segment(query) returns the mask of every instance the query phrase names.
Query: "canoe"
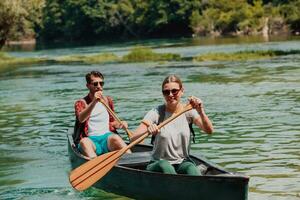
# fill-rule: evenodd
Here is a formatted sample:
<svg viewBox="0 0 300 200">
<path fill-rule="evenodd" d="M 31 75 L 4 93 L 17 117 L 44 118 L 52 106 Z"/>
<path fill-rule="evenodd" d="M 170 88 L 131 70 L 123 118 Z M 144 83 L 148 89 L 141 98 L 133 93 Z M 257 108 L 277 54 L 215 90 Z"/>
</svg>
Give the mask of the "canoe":
<svg viewBox="0 0 300 200">
<path fill-rule="evenodd" d="M 248 196 L 248 187 L 249 177 L 245 175 L 228 171 L 217 165 L 209 161 L 203 156 L 195 156 L 191 155 L 191 157 L 201 171 L 203 175 L 199 176 L 194 176 L 178 174 L 174 175 L 147 171 L 144 169 L 150 160 L 152 146 L 148 145 L 138 144 L 131 149 L 133 153 L 131 154 L 125 154 L 112 169 L 112 170 L 92 186 L 102 190 L 131 198 L 135 199 L 164 200 L 184 199 L 191 200 L 195 199 L 202 200 L 246 200 Z M 73 142 L 72 134 L 70 131 L 67 135 L 68 141 L 68 149 L 72 170 L 87 161 L 86 157 L 80 153 Z"/>
</svg>

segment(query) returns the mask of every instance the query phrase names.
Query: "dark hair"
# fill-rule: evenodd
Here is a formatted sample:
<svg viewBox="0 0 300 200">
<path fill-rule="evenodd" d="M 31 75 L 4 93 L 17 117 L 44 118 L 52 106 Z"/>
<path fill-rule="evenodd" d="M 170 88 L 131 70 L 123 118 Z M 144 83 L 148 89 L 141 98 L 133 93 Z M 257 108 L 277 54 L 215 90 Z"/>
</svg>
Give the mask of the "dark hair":
<svg viewBox="0 0 300 200">
<path fill-rule="evenodd" d="M 102 73 L 98 71 L 91 71 L 91 72 L 86 74 L 86 81 L 87 83 L 91 83 L 91 76 L 98 77 L 102 79 L 103 81 L 104 79 L 104 77 Z"/>
<path fill-rule="evenodd" d="M 168 76 L 164 79 L 164 80 L 162 84 L 162 91 L 163 89 L 165 84 L 169 83 L 174 82 L 179 84 L 180 88 L 182 88 L 182 82 L 178 76 L 174 75 L 170 75 Z"/>
</svg>

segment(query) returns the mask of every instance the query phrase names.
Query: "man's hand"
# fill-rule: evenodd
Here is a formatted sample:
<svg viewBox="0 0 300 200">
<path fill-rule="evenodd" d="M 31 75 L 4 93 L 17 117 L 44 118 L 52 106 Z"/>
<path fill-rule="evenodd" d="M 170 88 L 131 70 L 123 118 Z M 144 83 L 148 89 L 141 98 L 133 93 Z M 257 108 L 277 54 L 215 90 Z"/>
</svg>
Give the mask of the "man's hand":
<svg viewBox="0 0 300 200">
<path fill-rule="evenodd" d="M 115 128 L 126 129 L 128 128 L 128 123 L 125 121 L 121 121 L 121 123 L 118 123 L 118 127 Z"/>
<path fill-rule="evenodd" d="M 125 121 L 121 121 L 121 123 L 117 122 L 119 121 L 114 121 L 113 123 L 112 121 L 112 126 L 116 128 L 117 129 L 127 129 L 128 127 L 128 123 Z"/>
<path fill-rule="evenodd" d="M 98 91 L 94 93 L 94 96 L 93 101 L 97 102 L 101 99 L 103 99 L 103 92 L 102 91 Z"/>
</svg>

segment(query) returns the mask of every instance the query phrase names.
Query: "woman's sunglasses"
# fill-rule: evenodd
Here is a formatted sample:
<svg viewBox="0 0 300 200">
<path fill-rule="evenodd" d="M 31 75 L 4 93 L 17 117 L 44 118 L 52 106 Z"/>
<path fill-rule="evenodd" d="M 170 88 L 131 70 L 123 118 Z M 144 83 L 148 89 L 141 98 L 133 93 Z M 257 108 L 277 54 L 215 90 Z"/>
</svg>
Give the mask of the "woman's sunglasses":
<svg viewBox="0 0 300 200">
<path fill-rule="evenodd" d="M 93 86 L 97 87 L 98 85 L 99 83 L 102 88 L 104 85 L 104 81 L 100 81 L 98 82 L 92 82 Z"/>
<path fill-rule="evenodd" d="M 172 93 L 173 96 L 176 96 L 180 90 L 181 89 L 173 89 L 169 90 L 162 90 L 162 92 L 164 96 L 168 96 Z"/>
</svg>

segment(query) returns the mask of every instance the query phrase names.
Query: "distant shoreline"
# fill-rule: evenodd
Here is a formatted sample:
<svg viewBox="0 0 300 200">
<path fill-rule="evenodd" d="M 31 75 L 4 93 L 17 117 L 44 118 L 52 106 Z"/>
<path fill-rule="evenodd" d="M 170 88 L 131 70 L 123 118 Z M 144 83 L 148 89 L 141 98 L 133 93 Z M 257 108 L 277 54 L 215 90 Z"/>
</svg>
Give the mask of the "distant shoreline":
<svg viewBox="0 0 300 200">
<path fill-rule="evenodd" d="M 192 39 L 203 38 L 217 38 L 236 37 L 260 37 L 265 38 L 283 36 L 300 36 L 300 32 L 290 33 L 292 32 L 279 32 L 281 33 L 265 34 L 238 34 L 234 33 L 230 34 L 209 34 L 204 36 L 202 35 L 192 34 L 190 38 Z M 26 39 L 6 41 L 5 46 L 14 45 L 22 45 L 24 44 L 35 45 L 38 43 L 36 38 L 26 38 Z M 71 43 L 71 41 L 65 40 L 57 40 L 56 43 Z M 162 38 L 144 38 L 145 40 L 150 39 L 150 40 L 155 39 L 164 39 L 164 37 L 160 37 Z M 80 42 L 86 42 L 83 40 L 81 41 L 77 41 Z M 130 38 L 127 39 L 130 40 Z"/>
<path fill-rule="evenodd" d="M 26 39 L 17 41 L 6 41 L 6 44 L 4 45 L 15 45 L 30 44 L 36 44 L 36 39 L 34 38 L 30 39 Z"/>
</svg>

